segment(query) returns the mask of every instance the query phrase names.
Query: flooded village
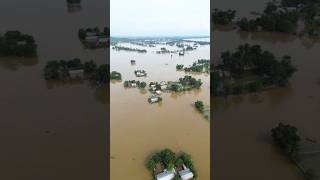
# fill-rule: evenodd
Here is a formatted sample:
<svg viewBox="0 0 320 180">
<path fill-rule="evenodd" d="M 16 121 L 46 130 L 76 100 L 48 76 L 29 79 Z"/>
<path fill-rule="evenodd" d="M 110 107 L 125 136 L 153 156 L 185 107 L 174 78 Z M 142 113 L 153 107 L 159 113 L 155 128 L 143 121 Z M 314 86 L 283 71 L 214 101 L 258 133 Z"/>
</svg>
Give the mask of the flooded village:
<svg viewBox="0 0 320 180">
<path fill-rule="evenodd" d="M 210 179 L 210 145 L 209 141 L 210 129 L 209 117 L 205 119 L 204 112 L 209 116 L 210 94 L 210 78 L 209 73 L 210 47 L 208 37 L 204 43 L 195 39 L 189 40 L 170 38 L 134 38 L 130 39 L 116 38 L 111 40 L 111 64 L 110 68 L 111 74 L 110 91 L 111 129 L 111 161 L 111 179 L 124 179 L 128 178 L 135 179 L 171 179 L 175 178 L 192 179 Z M 165 148 L 169 148 L 178 154 L 183 151 L 191 156 L 194 165 L 186 163 L 177 165 L 174 160 L 172 163 L 159 164 L 156 157 L 148 161 L 148 155 Z M 126 174 L 117 170 L 125 168 Z M 190 172 L 194 168 L 197 172 L 196 174 Z"/>
<path fill-rule="evenodd" d="M 317 30 L 316 22 L 319 11 L 315 10 L 319 5 L 313 5 L 312 16 L 304 16 L 304 8 L 308 8 L 308 3 L 301 1 L 297 4 L 287 0 L 281 3 L 273 1 L 262 0 L 258 1 L 245 0 L 240 3 L 228 0 L 215 2 L 216 15 L 229 17 L 225 19 L 217 18 L 219 25 L 213 29 L 214 48 L 212 49 L 213 55 L 212 63 L 217 64 L 231 62 L 230 57 L 237 58 L 241 50 L 249 49 L 243 45 L 260 47 L 263 51 L 271 52 L 276 59 L 286 58 L 290 57 L 290 65 L 296 70 L 289 76 L 288 83 L 284 86 L 275 87 L 264 89 L 263 83 L 257 83 L 240 91 L 241 88 L 234 88 L 233 95 L 211 96 L 212 106 L 213 139 L 210 140 L 213 145 L 212 154 L 212 166 L 217 167 L 212 170 L 213 178 L 222 179 L 263 179 L 288 179 L 292 180 L 317 179 L 320 173 L 319 156 L 318 152 L 320 147 L 319 142 L 320 135 L 318 130 L 319 124 L 319 84 L 320 75 L 318 70 L 319 66 L 318 62 L 320 42 L 316 34 Z M 299 147 L 291 150 L 300 156 L 299 158 L 281 149 L 287 145 L 277 143 L 277 134 L 281 134 L 285 129 L 295 134 L 292 147 Z M 247 75 L 239 81 L 236 77 L 235 82 L 252 82 L 257 79 Z M 277 26 L 269 27 L 272 20 L 284 26 Z M 229 55 L 221 53 L 230 51 Z M 257 86 L 263 89 L 257 91 Z M 271 21 L 269 17 L 274 17 Z M 246 57 L 250 57 L 248 53 Z"/>
</svg>

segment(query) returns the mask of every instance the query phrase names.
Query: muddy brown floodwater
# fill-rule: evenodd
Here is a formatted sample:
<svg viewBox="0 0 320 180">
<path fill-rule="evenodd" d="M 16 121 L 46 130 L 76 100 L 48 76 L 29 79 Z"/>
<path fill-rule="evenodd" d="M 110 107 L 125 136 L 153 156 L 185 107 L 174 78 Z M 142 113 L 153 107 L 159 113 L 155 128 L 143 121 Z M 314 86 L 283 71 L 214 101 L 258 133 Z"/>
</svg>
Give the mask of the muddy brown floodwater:
<svg viewBox="0 0 320 180">
<path fill-rule="evenodd" d="M 58 86 L 46 82 L 43 77 L 43 69 L 48 60 L 73 58 L 78 57 L 84 60 L 92 59 L 99 64 L 107 63 L 107 50 L 83 50 L 77 36 L 78 28 L 98 26 L 102 28 L 106 25 L 106 0 L 92 0 L 82 1 L 82 9 L 75 13 L 70 13 L 66 0 L 51 1 L 37 0 L 2 0 L 0 8 L 0 32 L 2 33 L 8 30 L 17 30 L 34 36 L 37 43 L 39 56 L 37 59 L 5 58 L 0 58 L 0 80 L 1 84 L 0 103 L 1 120 L 0 132 L 1 146 L 0 150 L 1 170 L 0 179 L 13 180 L 22 179 L 45 180 L 68 180 L 72 179 L 83 180 L 93 179 L 98 180 L 108 179 L 106 173 L 107 154 L 106 141 L 107 137 L 106 124 L 106 100 L 100 99 L 107 97 L 100 91 L 90 87 L 85 83 L 62 83 Z"/>
<path fill-rule="evenodd" d="M 211 141 L 213 147 L 212 156 L 213 178 L 227 180 L 239 179 L 250 180 L 262 179 L 269 180 L 304 180 L 298 169 L 280 153 L 277 149 L 272 146 L 272 140 L 270 136 L 270 130 L 280 122 L 288 123 L 297 127 L 302 138 L 311 138 L 320 141 L 320 123 L 319 119 L 320 115 L 320 96 L 319 92 L 320 88 L 320 73 L 319 69 L 320 65 L 319 57 L 320 47 L 320 42 L 315 39 L 301 38 L 279 33 L 242 33 L 235 31 L 217 31 L 213 33 L 215 46 L 213 50 L 214 54 L 214 61 L 217 62 L 221 60 L 219 57 L 222 51 L 233 50 L 239 45 L 244 43 L 259 44 L 264 49 L 274 52 L 276 56 L 288 55 L 292 56 L 293 64 L 297 66 L 298 71 L 293 77 L 290 82 L 290 86 L 259 93 L 229 97 L 227 100 L 219 98 L 212 98 L 213 113 L 212 117 L 213 137 Z M 266 1 L 247 0 L 243 1 L 226 0 L 226 1 L 216 1 L 214 7 L 224 9 L 229 8 L 237 10 L 240 17 L 248 15 L 250 11 L 262 11 Z M 307 144 L 304 140 L 302 144 Z"/>
<path fill-rule="evenodd" d="M 203 83 L 201 89 L 183 93 L 164 93 L 162 96 L 163 102 L 159 104 L 149 104 L 147 100 L 151 92 L 142 92 L 137 89 L 125 89 L 122 82 L 115 82 L 110 84 L 110 98 L 111 112 L 110 116 L 111 144 L 110 156 L 112 157 L 110 161 L 111 167 L 111 180 L 127 179 L 138 180 L 145 180 L 152 179 L 152 175 L 146 168 L 145 163 L 150 154 L 160 149 L 169 148 L 176 152 L 183 151 L 192 155 L 195 167 L 199 175 L 198 180 L 206 180 L 210 179 L 210 123 L 194 108 L 193 103 L 197 100 L 201 100 L 208 106 L 210 102 L 210 78 L 208 74 L 198 74 L 193 76 L 201 79 Z M 134 52 L 119 51 L 111 50 L 111 60 L 110 71 L 114 70 L 120 72 L 124 80 L 142 80 L 148 83 L 152 81 L 173 81 L 186 75 L 185 72 L 176 72 L 176 64 L 190 65 L 199 59 L 210 59 L 210 46 L 201 46 L 196 50 L 188 53 L 183 56 L 179 56 L 176 54 L 172 57 L 168 54 L 157 54 L 154 52 L 164 46 L 159 45 L 155 48 L 147 48 L 148 52 L 145 54 L 141 54 Z M 139 69 L 145 69 L 149 75 L 145 78 L 136 78 L 133 71 Z M 129 61 L 132 59 L 136 60 L 136 65 L 132 66 Z"/>
</svg>

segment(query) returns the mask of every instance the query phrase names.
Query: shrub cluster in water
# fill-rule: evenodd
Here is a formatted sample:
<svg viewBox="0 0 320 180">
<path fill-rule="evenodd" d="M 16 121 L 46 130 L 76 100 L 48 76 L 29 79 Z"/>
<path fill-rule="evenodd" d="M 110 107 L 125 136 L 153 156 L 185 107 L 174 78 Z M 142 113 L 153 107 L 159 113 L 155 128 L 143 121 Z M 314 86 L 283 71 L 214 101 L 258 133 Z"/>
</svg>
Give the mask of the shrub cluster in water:
<svg viewBox="0 0 320 180">
<path fill-rule="evenodd" d="M 8 31 L 4 34 L 0 36 L 0 55 L 3 56 L 9 56 L 28 57 L 36 57 L 37 55 L 37 46 L 33 37 L 29 35 L 21 33 L 22 32 L 16 31 Z"/>
<path fill-rule="evenodd" d="M 44 71 L 45 77 L 45 79 L 50 80 L 63 80 L 71 77 L 71 74 L 76 71 L 77 72 L 76 76 L 80 78 L 86 78 L 95 81 L 96 84 L 102 86 L 106 84 L 108 76 L 109 70 L 109 65 L 105 64 L 98 66 L 97 65 L 93 60 L 82 63 L 80 59 L 76 58 L 75 59 L 67 60 L 59 60 L 49 61 L 45 67 Z"/>
<path fill-rule="evenodd" d="M 276 146 L 277 146 L 282 149 L 285 154 L 288 158 L 293 160 L 297 162 L 301 160 L 300 147 L 299 142 L 300 144 L 301 138 L 298 134 L 298 129 L 294 126 L 288 124 L 286 125 L 282 123 L 279 123 L 277 127 L 273 128 L 271 131 L 271 135 Z M 304 176 L 307 180 L 312 180 L 317 178 L 317 174 L 315 173 L 314 169 L 310 168 L 306 169 L 302 168 L 302 172 Z"/>
<path fill-rule="evenodd" d="M 121 80 L 122 78 L 121 73 L 120 73 L 116 71 L 112 71 L 110 74 L 110 80 Z"/>
</svg>

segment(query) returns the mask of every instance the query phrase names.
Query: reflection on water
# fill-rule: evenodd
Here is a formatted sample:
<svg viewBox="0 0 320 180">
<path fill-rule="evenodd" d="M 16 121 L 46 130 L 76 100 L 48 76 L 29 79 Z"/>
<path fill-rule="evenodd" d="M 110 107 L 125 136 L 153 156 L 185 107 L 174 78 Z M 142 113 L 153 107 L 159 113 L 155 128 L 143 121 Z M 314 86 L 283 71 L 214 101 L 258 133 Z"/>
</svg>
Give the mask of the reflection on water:
<svg viewBox="0 0 320 180">
<path fill-rule="evenodd" d="M 27 58 L 9 57 L 1 57 L 0 60 L 0 67 L 6 69 L 4 70 L 16 71 L 22 66 L 26 66 L 26 67 L 30 66 L 34 66 L 34 65 L 38 64 L 38 58 Z"/>
</svg>

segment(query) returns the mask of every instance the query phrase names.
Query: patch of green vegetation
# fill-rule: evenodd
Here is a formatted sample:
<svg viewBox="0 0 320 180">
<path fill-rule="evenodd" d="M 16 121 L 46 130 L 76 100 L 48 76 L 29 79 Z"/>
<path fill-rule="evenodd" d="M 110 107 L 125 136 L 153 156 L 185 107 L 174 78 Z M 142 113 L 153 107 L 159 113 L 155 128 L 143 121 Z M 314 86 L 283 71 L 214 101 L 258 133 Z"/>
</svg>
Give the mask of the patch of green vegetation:
<svg viewBox="0 0 320 180">
<path fill-rule="evenodd" d="M 212 94 L 216 96 L 227 96 L 231 94 L 239 94 L 247 92 L 256 92 L 269 87 L 281 86 L 285 86 L 288 84 L 289 80 L 296 71 L 297 69 L 292 65 L 290 56 L 283 56 L 280 60 L 275 57 L 271 52 L 267 51 L 263 51 L 259 45 L 253 45 L 246 44 L 242 45 L 237 48 L 237 51 L 232 53 L 228 51 L 222 53 L 221 56 L 222 60 L 222 64 L 213 67 L 213 71 L 211 73 L 212 90 Z"/>
<path fill-rule="evenodd" d="M 74 76 L 81 79 L 88 79 L 93 81 L 95 85 L 101 86 L 105 86 L 108 78 L 109 66 L 105 64 L 98 66 L 92 60 L 84 63 L 82 63 L 80 59 L 76 58 L 69 60 L 57 60 L 49 61 L 45 67 L 44 70 L 44 75 L 46 80 L 64 80 L 72 78 Z"/>
<path fill-rule="evenodd" d="M 121 80 L 122 78 L 121 73 L 120 73 L 116 71 L 112 71 L 110 74 L 110 80 Z"/>
<path fill-rule="evenodd" d="M 172 150 L 168 149 L 164 149 L 160 151 L 153 154 L 149 160 L 148 158 L 146 165 L 147 169 L 153 173 L 155 173 L 157 165 L 163 166 L 165 169 L 170 170 L 181 167 L 183 164 L 188 168 L 189 168 L 194 175 L 196 177 L 197 177 L 197 173 L 194 166 L 191 156 L 192 155 L 187 154 L 183 152 L 178 155 L 175 154 Z"/>
<path fill-rule="evenodd" d="M 223 11 L 216 8 L 216 10 L 215 8 L 212 14 L 212 18 L 215 25 L 226 25 L 231 24 L 234 18 L 235 18 L 236 12 L 235 10 L 230 10 L 230 9 L 226 11 Z"/>
<path fill-rule="evenodd" d="M 184 65 L 180 64 L 177 64 L 176 66 L 176 70 L 183 70 Z"/>
<path fill-rule="evenodd" d="M 21 33 L 20 31 L 8 31 L 4 34 L 0 36 L 0 56 L 8 56 L 27 57 L 36 57 L 37 55 L 37 46 L 33 37 L 29 35 Z"/>
</svg>

